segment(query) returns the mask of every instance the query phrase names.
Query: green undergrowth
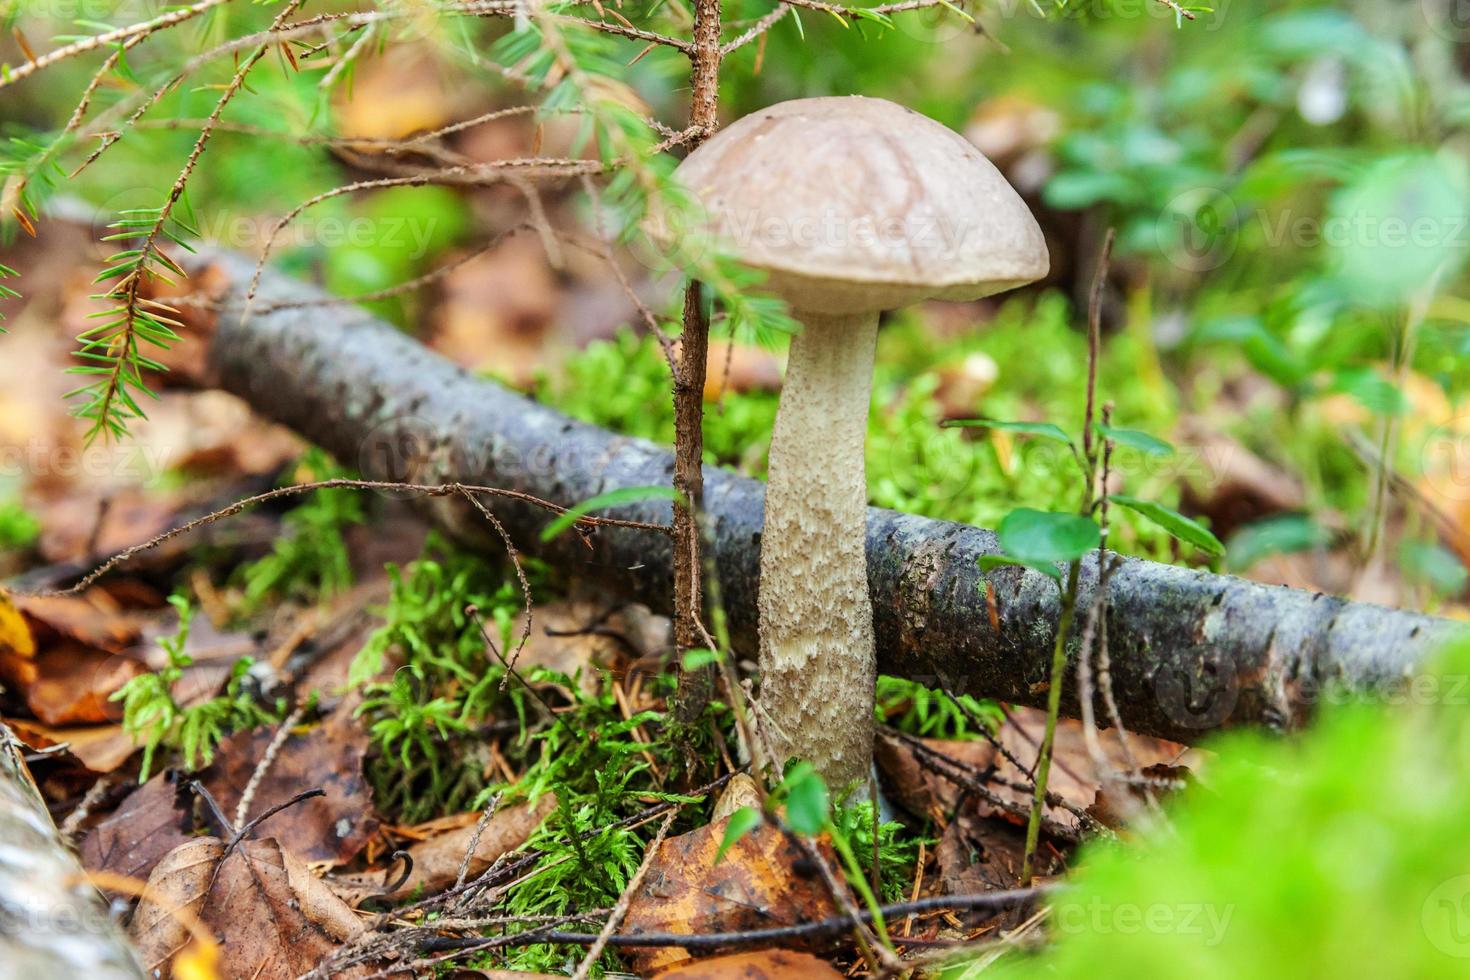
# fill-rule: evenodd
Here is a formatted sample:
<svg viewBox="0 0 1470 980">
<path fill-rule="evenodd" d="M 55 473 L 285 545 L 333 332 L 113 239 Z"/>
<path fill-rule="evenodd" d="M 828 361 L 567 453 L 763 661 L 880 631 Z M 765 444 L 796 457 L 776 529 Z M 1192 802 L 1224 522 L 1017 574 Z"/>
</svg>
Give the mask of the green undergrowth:
<svg viewBox="0 0 1470 980">
<path fill-rule="evenodd" d="M 982 737 L 981 726 L 993 733 L 1004 719 L 996 702 L 958 694 L 958 703 L 942 691 L 927 687 L 919 682 L 887 675 L 879 675 L 876 680 L 875 703 L 876 720 L 912 736 L 953 741 L 969 740 Z"/>
<path fill-rule="evenodd" d="M 1012 956 L 995 975 L 1007 977 L 1105 977 L 1182 976 L 1200 978 L 1338 976 L 1395 978 L 1466 976 L 1470 957 L 1470 839 L 1464 832 L 1464 815 L 1470 808 L 1470 647 L 1463 643 L 1444 657 L 1440 669 L 1376 700 L 1324 698 L 1324 712 L 1312 729 L 1289 741 L 1258 734 L 1233 734 L 1212 743 L 1217 754 L 1201 782 L 1168 808 L 1171 829 L 1122 841 L 1089 843 L 1065 891 L 1054 900 L 1048 924 L 1056 943 L 1039 956 Z M 949 975 L 968 975 L 971 967 L 955 966 Z"/>
</svg>

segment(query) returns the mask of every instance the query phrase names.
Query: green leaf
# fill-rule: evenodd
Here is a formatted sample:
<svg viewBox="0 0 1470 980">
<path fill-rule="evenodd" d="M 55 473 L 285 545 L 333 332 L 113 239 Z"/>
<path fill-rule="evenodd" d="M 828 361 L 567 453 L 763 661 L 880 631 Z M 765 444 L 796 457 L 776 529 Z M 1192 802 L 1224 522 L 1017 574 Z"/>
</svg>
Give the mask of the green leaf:
<svg viewBox="0 0 1470 980">
<path fill-rule="evenodd" d="M 948 420 L 941 423 L 942 427 L 948 428 L 967 427 L 981 428 L 1012 432 L 1023 435 L 1030 435 L 1070 444 L 1071 440 L 1061 428 L 1053 423 L 1039 422 L 1007 421 L 978 418 L 971 419 Z"/>
<path fill-rule="evenodd" d="M 681 659 L 681 666 L 686 671 L 694 671 L 720 661 L 721 657 L 718 652 L 708 649 L 691 649 L 686 652 Z"/>
<path fill-rule="evenodd" d="M 678 496 L 677 491 L 666 485 L 622 488 L 597 495 L 578 504 L 561 514 L 541 532 L 541 541 L 549 541 L 561 534 L 591 511 L 654 499 L 676 500 Z"/>
<path fill-rule="evenodd" d="M 1374 367 L 1363 365 L 1353 365 L 1338 369 L 1326 391 L 1347 394 L 1365 408 L 1378 415 L 1398 415 L 1408 410 L 1409 405 L 1406 397 L 1392 382 L 1382 377 Z"/>
<path fill-rule="evenodd" d="M 1198 522 L 1158 503 L 1122 494 L 1111 494 L 1109 500 L 1135 511 L 1173 536 L 1194 546 L 1214 557 L 1222 556 L 1225 552 L 1224 544 L 1209 530 Z"/>
<path fill-rule="evenodd" d="M 743 807 L 730 814 L 723 838 L 714 860 L 716 864 L 720 862 L 728 850 L 744 836 L 761 824 L 763 819 L 761 812 L 754 807 Z"/>
<path fill-rule="evenodd" d="M 1031 569 L 1042 573 L 1060 582 L 1061 578 L 1060 570 L 1056 565 L 1042 562 L 1028 562 L 1007 555 L 987 554 L 979 556 L 977 564 L 982 573 L 988 572 L 998 567 L 1017 566 Z"/>
<path fill-rule="evenodd" d="M 1091 519 L 1072 514 L 1039 511 L 1027 508 L 1013 510 L 1001 521 L 997 534 L 1007 555 L 1024 563 L 1052 563 L 1074 561 L 1099 544 L 1100 528 Z"/>
<path fill-rule="evenodd" d="M 1270 555 L 1300 552 L 1325 547 L 1332 543 L 1332 534 L 1305 515 L 1289 514 L 1270 518 L 1248 525 L 1233 535 L 1228 547 L 1227 568 L 1232 571 L 1243 571 Z"/>
<path fill-rule="evenodd" d="M 1440 545 L 1428 542 L 1405 542 L 1400 551 L 1400 565 L 1413 580 L 1429 583 L 1440 595 L 1456 595 L 1463 591 L 1470 576 L 1465 566 L 1457 556 Z"/>
<path fill-rule="evenodd" d="M 830 809 L 829 795 L 825 783 L 808 762 L 797 763 L 785 781 L 786 793 L 786 823 L 794 832 L 806 836 L 814 836 L 822 832 L 828 821 Z"/>
<path fill-rule="evenodd" d="M 1094 423 L 1094 429 L 1102 437 L 1119 445 L 1138 450 L 1149 455 L 1166 456 L 1174 453 L 1174 448 L 1170 443 L 1144 432 L 1138 430 L 1118 428 L 1100 423 Z"/>
</svg>

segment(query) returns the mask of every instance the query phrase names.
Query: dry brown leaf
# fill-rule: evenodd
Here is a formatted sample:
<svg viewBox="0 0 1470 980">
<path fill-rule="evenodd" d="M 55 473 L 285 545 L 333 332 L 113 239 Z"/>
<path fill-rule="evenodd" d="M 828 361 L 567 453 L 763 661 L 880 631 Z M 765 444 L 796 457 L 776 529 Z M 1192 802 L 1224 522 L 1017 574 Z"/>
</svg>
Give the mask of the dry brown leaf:
<svg viewBox="0 0 1470 980">
<path fill-rule="evenodd" d="M 94 554 L 109 555 L 141 542 L 178 524 L 179 504 L 178 500 L 133 488 L 126 488 L 109 495 L 101 491 L 76 493 L 50 499 L 33 509 L 43 528 L 36 547 L 43 559 L 52 563 L 89 561 Z M 115 468 L 122 469 L 131 464 L 119 462 Z"/>
<path fill-rule="evenodd" d="M 121 725 L 99 725 L 71 728 L 52 728 L 29 719 L 6 719 L 7 723 L 28 746 L 38 749 L 64 744 L 68 745 L 68 752 L 92 773 L 103 774 L 113 772 L 131 757 L 137 747 L 132 737 L 123 730 Z"/>
<path fill-rule="evenodd" d="M 149 877 L 145 891 L 133 916 L 129 934 L 149 975 L 168 976 L 168 962 L 188 944 L 191 937 L 184 915 L 198 917 L 224 851 L 224 843 L 215 837 L 202 837 L 189 840 L 170 851 L 155 867 Z"/>
<path fill-rule="evenodd" d="M 353 714 L 355 702 L 347 701 L 337 707 L 323 722 L 290 734 L 258 786 L 248 818 L 255 816 L 305 790 L 320 788 L 326 795 L 298 803 L 270 821 L 268 832 L 293 854 L 305 861 L 342 864 L 356 855 L 377 830 L 379 822 L 372 808 L 372 794 L 360 767 L 369 747 L 366 731 Z M 228 815 L 232 813 L 276 731 L 274 726 L 232 735 L 221 744 L 215 764 L 203 774 L 203 780 Z"/>
<path fill-rule="evenodd" d="M 843 975 L 828 962 L 808 953 L 779 949 L 768 949 L 701 959 L 683 963 L 655 974 L 656 980 L 839 980 Z"/>
<path fill-rule="evenodd" d="M 122 610 L 108 591 L 98 587 L 76 596 L 16 597 L 16 605 L 30 623 L 39 650 L 61 638 L 68 639 L 109 652 L 122 652 L 138 642 L 150 617 L 146 613 Z"/>
<path fill-rule="evenodd" d="M 742 808 L 751 808 L 760 809 L 763 804 L 763 798 L 759 788 L 753 779 L 747 773 L 736 773 L 719 796 L 711 815 L 711 824 L 723 820 Z"/>
<path fill-rule="evenodd" d="M 942 894 L 971 894 L 1017 887 L 1025 849 L 1025 830 L 1009 820 L 978 816 L 973 809 L 967 809 L 949 823 L 935 848 L 935 857 L 939 869 L 938 886 Z M 1039 868 L 1044 873 L 1048 870 L 1050 849 L 1042 847 Z"/>
<path fill-rule="evenodd" d="M 9 685 L 23 695 L 27 706 L 37 719 L 49 726 L 82 725 L 119 722 L 122 716 L 121 704 L 108 701 L 110 697 L 133 677 L 146 672 L 145 666 L 134 659 L 64 640 L 48 649 L 33 661 L 24 662 L 29 669 L 14 674 L 8 664 L 0 670 Z"/>
<path fill-rule="evenodd" d="M 963 788 L 921 764 L 910 747 L 892 737 L 879 737 L 875 742 L 875 757 L 894 801 L 918 816 L 953 813 L 965 794 Z M 1054 753 L 1048 790 L 1080 810 L 1093 805 L 1101 784 L 1086 744 L 1081 723 L 1073 719 L 1058 720 Z M 959 742 L 921 740 L 927 747 L 955 761 L 977 779 L 992 774 L 987 786 L 996 796 L 1027 809 L 1031 803 L 1030 779 L 989 742 L 982 740 Z M 1038 710 L 1014 707 L 1010 709 L 1011 720 L 1002 725 L 996 737 L 1012 756 L 1028 767 L 1033 763 L 1045 726 L 1045 713 Z M 1128 739 L 1135 760 L 1140 767 L 1180 762 L 1187 748 L 1174 742 L 1133 734 Z M 1101 731 L 1097 734 L 1105 761 L 1113 772 L 1126 770 L 1123 750 L 1115 732 Z M 1048 814 L 1060 824 L 1081 831 L 1081 821 L 1071 812 L 1053 808 Z M 1005 810 L 983 802 L 976 802 L 981 816 L 1004 816 Z"/>
<path fill-rule="evenodd" d="M 349 907 L 274 839 L 244 841 L 224 859 L 202 915 L 203 922 L 215 932 L 228 955 L 220 965 L 224 980 L 290 980 L 317 967 L 325 957 L 360 931 L 362 925 Z M 362 971 L 336 972 L 334 976 L 361 975 Z"/>
<path fill-rule="evenodd" d="M 371 792 L 359 769 L 367 745 L 365 732 L 352 716 L 352 703 L 343 703 L 323 722 L 289 736 L 257 789 L 249 815 L 253 817 L 307 789 L 321 788 L 326 795 L 305 800 L 272 817 L 265 829 L 301 860 L 339 864 L 352 859 L 376 831 L 379 823 L 371 807 Z M 168 851 L 195 833 L 194 804 L 189 794 L 179 794 L 172 774 L 161 773 L 127 797 L 114 813 L 100 821 L 83 841 L 82 854 L 85 866 L 143 879 Z M 276 730 L 271 727 L 235 734 L 221 743 L 215 764 L 197 774 L 227 815 L 231 815 Z"/>
<path fill-rule="evenodd" d="M 631 900 L 623 931 L 630 933 L 667 932 L 682 934 L 735 931 L 782 926 L 823 919 L 836 915 L 836 907 L 819 872 L 799 847 L 777 828 L 764 823 L 743 836 L 716 862 L 729 818 L 665 841 L 648 868 L 642 884 Z M 637 973 L 644 974 L 689 958 L 688 952 L 677 948 L 631 949 L 627 955 Z"/>
<path fill-rule="evenodd" d="M 409 876 L 399 888 L 390 893 L 383 893 L 383 874 L 344 875 L 331 881 L 332 886 L 349 904 L 354 905 L 373 897 L 397 901 L 421 889 L 424 895 L 436 894 L 454 883 L 478 822 L 476 815 L 467 813 L 468 823 L 415 844 L 406 849 L 413 863 Z M 467 872 L 469 877 L 477 876 L 503 855 L 518 848 L 554 809 L 556 802 L 554 795 L 546 794 L 534 806 L 519 804 L 505 807 L 494 814 L 483 829 Z"/>
<path fill-rule="evenodd" d="M 1278 466 L 1268 462 L 1233 437 L 1213 429 L 1207 421 L 1198 417 L 1186 417 L 1179 425 L 1178 434 L 1186 449 L 1181 459 L 1184 472 L 1182 506 L 1187 513 L 1207 518 L 1215 534 L 1223 540 L 1248 523 L 1275 515 L 1302 510 L 1306 507 L 1306 495 L 1299 479 Z"/>
<path fill-rule="evenodd" d="M 105 871 L 136 879 L 146 879 L 160 860 L 173 849 L 190 839 L 195 829 L 192 808 L 187 796 L 180 800 L 181 789 L 170 773 L 160 773 L 127 796 L 114 812 L 98 822 L 83 840 L 80 851 L 84 866 L 90 871 Z"/>
</svg>

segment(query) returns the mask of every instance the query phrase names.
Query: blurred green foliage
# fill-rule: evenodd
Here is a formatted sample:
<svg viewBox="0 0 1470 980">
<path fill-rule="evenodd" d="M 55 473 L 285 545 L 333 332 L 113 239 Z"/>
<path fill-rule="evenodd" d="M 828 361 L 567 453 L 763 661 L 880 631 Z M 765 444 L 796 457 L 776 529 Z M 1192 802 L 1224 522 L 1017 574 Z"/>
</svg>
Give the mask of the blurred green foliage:
<svg viewBox="0 0 1470 980">
<path fill-rule="evenodd" d="M 1123 977 L 1187 975 L 1200 978 L 1340 976 L 1395 978 L 1463 976 L 1470 947 L 1470 848 L 1461 825 L 1470 801 L 1470 646 L 1460 645 L 1429 673 L 1371 703 L 1324 698 L 1324 711 L 1316 726 L 1290 742 L 1259 735 L 1234 735 L 1218 740 L 1204 779 L 1167 808 L 1171 830 L 1119 843 L 1091 843 L 1065 889 L 1052 899 L 1048 924 L 1057 944 L 1038 957 L 1013 956 L 991 970 L 997 977 Z M 948 978 L 970 975 L 964 965 L 946 970 Z"/>
<path fill-rule="evenodd" d="M 21 551 L 30 548 L 39 537 L 41 528 L 38 519 L 26 509 L 24 505 L 16 496 L 0 497 L 0 550 L 9 551 Z"/>
</svg>

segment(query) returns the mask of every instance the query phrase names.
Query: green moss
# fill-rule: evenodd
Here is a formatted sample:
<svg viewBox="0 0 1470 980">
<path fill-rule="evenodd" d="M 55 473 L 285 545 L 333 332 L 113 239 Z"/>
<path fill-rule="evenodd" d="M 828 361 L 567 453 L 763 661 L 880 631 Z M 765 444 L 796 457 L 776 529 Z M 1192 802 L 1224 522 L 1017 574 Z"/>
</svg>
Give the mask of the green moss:
<svg viewBox="0 0 1470 980">
<path fill-rule="evenodd" d="M 367 723 L 374 749 L 365 766 L 379 808 L 409 823 L 467 809 L 487 785 L 488 757 L 478 728 L 502 713 L 525 720 L 525 693 L 520 687 L 502 685 L 504 668 L 489 658 L 478 621 L 465 611 L 472 604 L 503 653 L 515 646 L 514 624 L 524 602 L 515 574 L 432 535 L 421 558 L 403 569 L 390 565 L 391 593 L 382 613 L 384 622 L 354 659 L 349 682 L 364 686 L 364 702 L 358 710 Z M 390 660 L 402 662 L 389 679 L 377 679 Z M 545 580 L 538 566 L 529 566 L 534 586 Z"/>
</svg>

